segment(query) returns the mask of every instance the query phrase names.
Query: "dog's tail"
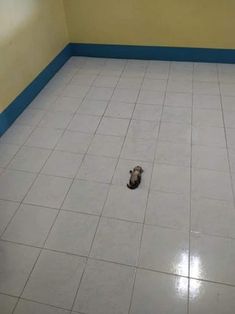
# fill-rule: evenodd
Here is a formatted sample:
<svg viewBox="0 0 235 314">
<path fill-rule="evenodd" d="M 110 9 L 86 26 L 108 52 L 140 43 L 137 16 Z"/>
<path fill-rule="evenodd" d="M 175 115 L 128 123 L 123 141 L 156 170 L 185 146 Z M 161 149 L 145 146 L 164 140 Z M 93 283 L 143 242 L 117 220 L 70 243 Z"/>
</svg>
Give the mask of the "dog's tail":
<svg viewBox="0 0 235 314">
<path fill-rule="evenodd" d="M 127 187 L 130 189 L 136 189 L 138 186 L 138 184 L 134 185 L 127 184 Z"/>
</svg>

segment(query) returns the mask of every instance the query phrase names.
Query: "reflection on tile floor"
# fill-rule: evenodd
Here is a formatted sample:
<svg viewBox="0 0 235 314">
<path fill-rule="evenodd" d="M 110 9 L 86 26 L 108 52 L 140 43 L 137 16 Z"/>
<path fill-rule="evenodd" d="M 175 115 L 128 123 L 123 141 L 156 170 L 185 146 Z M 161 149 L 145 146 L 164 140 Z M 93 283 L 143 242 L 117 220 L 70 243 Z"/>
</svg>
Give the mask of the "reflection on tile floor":
<svg viewBox="0 0 235 314">
<path fill-rule="evenodd" d="M 72 314 L 235 314 L 235 211 L 234 207 L 235 163 L 235 65 L 88 58 L 82 57 L 72 57 L 61 69 L 0 140 L 0 312 L 4 314 Z M 139 189 L 133 191 L 126 188 L 130 169 L 139 163 L 144 169 L 143 179 Z"/>
</svg>

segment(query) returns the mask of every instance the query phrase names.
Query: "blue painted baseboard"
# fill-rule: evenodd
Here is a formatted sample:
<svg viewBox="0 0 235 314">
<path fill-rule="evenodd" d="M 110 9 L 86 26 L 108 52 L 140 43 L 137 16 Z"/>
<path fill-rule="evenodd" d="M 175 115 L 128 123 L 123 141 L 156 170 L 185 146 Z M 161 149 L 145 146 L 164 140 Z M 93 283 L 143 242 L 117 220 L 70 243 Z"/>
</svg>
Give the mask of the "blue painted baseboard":
<svg viewBox="0 0 235 314">
<path fill-rule="evenodd" d="M 157 46 L 143 46 L 121 45 L 90 44 L 81 44 L 71 43 L 71 52 L 73 56 L 80 56 L 97 57 L 110 58 L 133 59 L 154 60 L 177 61 L 205 62 L 226 63 L 235 63 L 235 49 L 220 49 L 198 48 L 165 47 Z"/>
<path fill-rule="evenodd" d="M 66 46 L 54 59 L 34 80 L 0 115 L 0 136 L 6 131 L 15 120 L 32 101 L 49 81 L 71 56 L 103 57 L 108 58 L 135 59 L 152 60 L 181 61 L 202 62 L 231 63 L 235 63 L 235 49 L 184 48 L 178 47 L 143 46 L 121 45 L 91 44 L 81 44 L 71 43 Z"/>
<path fill-rule="evenodd" d="M 71 56 L 71 48 L 68 44 L 49 64 L 33 81 L 33 82 L 28 85 L 4 111 L 0 115 L 0 136 L 6 131 L 15 120 L 32 101 L 45 86 L 48 82 L 64 64 Z"/>
</svg>

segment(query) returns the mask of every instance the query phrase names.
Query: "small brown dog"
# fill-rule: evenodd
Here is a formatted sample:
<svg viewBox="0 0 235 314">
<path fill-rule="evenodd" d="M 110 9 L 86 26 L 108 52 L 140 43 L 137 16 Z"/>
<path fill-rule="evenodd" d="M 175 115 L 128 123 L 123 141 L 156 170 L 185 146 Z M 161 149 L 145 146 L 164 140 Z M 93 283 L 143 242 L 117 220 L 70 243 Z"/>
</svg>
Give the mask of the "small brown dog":
<svg viewBox="0 0 235 314">
<path fill-rule="evenodd" d="M 130 170 L 130 174 L 131 174 L 129 182 L 129 184 L 127 184 L 127 187 L 130 189 L 136 189 L 139 185 L 141 182 L 141 175 L 143 172 L 143 171 L 142 167 L 138 166 L 137 166 L 132 170 Z"/>
</svg>

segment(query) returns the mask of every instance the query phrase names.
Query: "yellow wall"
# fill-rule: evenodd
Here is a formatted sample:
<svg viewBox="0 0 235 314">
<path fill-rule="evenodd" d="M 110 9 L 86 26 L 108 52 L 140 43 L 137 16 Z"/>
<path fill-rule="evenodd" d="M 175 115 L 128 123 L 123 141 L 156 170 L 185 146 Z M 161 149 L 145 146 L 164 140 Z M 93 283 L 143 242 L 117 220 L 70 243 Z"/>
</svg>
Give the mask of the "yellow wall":
<svg viewBox="0 0 235 314">
<path fill-rule="evenodd" d="M 217 48 L 235 48 L 235 39 L 234 35 L 235 25 L 235 0 L 124 0 L 64 0 L 70 37 L 70 41 L 77 43 L 95 43 L 118 44 L 151 45 L 196 47 Z"/>
<path fill-rule="evenodd" d="M 63 4 L 63 0 L 0 0 L 0 112 L 31 82 L 64 47 L 68 42 L 68 37 Z"/>
</svg>

